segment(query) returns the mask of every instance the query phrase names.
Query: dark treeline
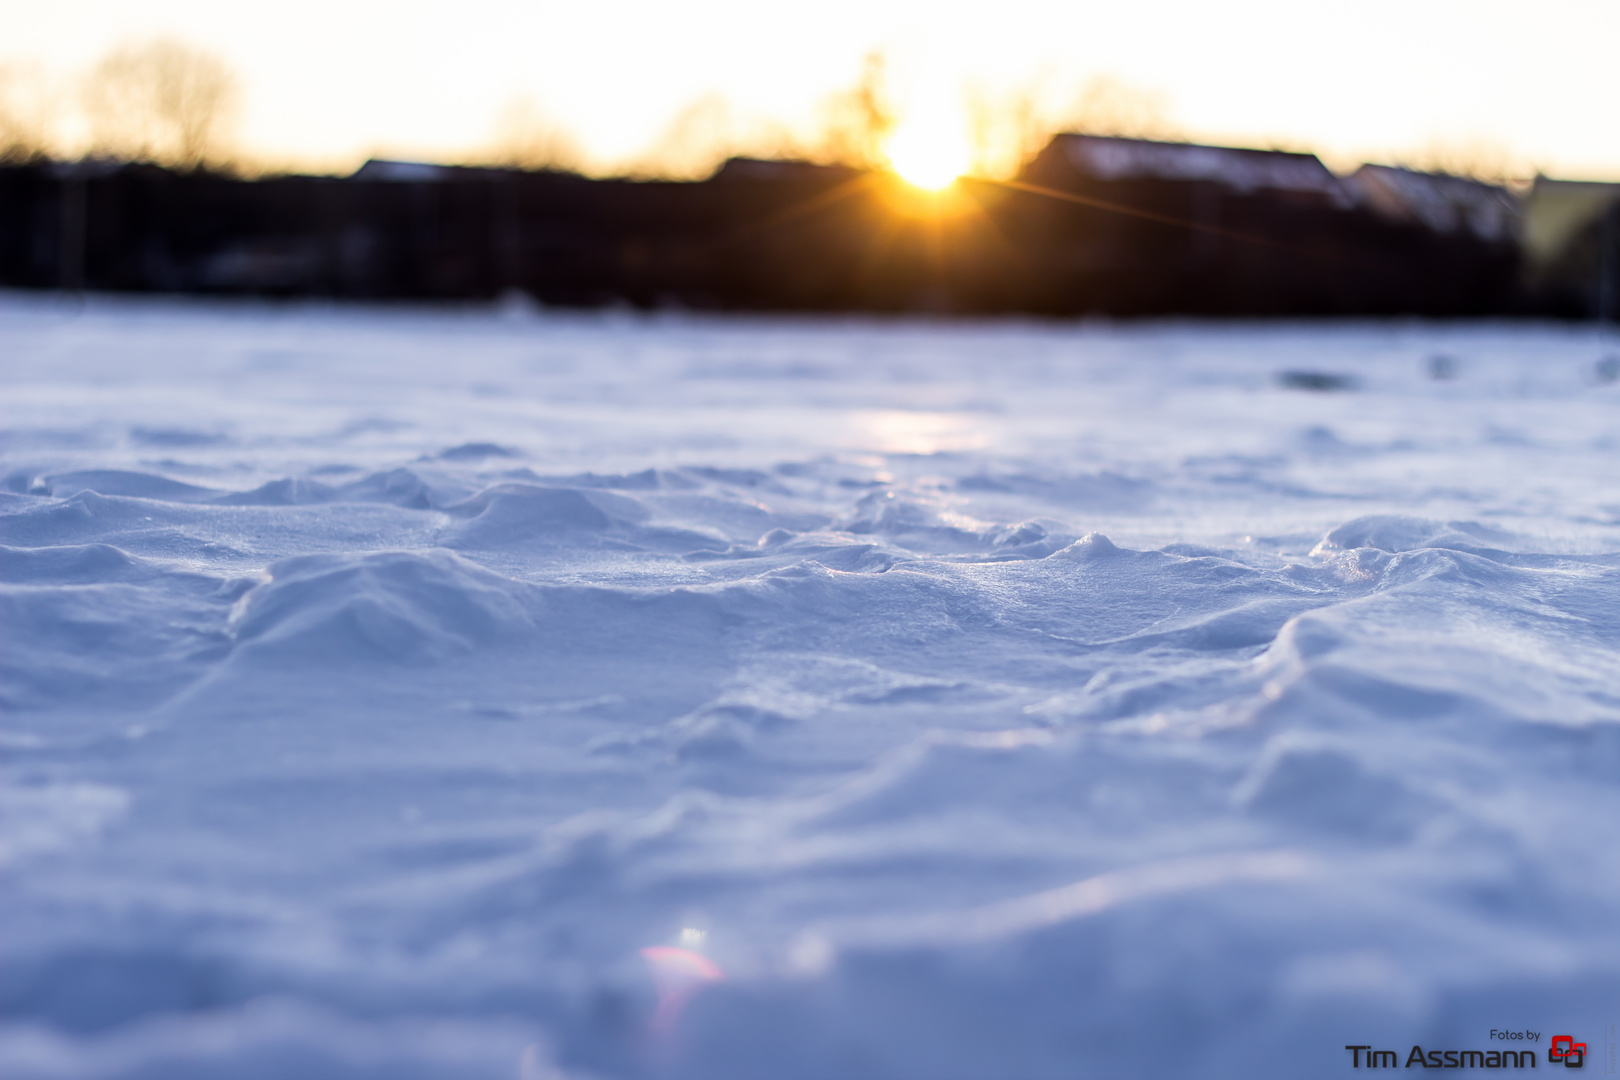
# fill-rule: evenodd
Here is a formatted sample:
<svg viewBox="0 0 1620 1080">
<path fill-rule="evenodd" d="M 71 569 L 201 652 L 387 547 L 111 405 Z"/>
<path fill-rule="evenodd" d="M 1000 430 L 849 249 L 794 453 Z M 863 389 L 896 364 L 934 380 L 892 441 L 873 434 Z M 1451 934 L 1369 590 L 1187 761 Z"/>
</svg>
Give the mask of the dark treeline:
<svg viewBox="0 0 1620 1080">
<path fill-rule="evenodd" d="M 1539 272 L 1526 259 L 1519 204 L 1500 189 L 1389 169 L 1338 180 L 1309 156 L 1068 136 L 1055 140 L 1012 184 L 966 180 L 940 194 L 924 194 L 885 172 L 735 159 L 705 181 L 596 180 L 570 174 L 373 162 L 349 178 L 295 176 L 250 180 L 150 166 L 40 163 L 0 168 L 0 284 L 15 287 L 357 298 L 476 299 L 519 290 L 547 304 L 666 306 L 727 310 L 1081 314 L 1552 314 L 1585 318 L 1602 313 L 1615 244 L 1614 209 L 1570 243 L 1592 248 L 1563 271 Z"/>
</svg>

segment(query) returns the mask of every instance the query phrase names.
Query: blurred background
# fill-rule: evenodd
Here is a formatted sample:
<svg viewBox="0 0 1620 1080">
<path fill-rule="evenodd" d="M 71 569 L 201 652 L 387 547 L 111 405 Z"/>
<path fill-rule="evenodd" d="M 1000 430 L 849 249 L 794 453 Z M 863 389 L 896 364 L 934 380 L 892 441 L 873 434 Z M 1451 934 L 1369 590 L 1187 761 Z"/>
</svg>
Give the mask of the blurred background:
<svg viewBox="0 0 1620 1080">
<path fill-rule="evenodd" d="M 6 2 L 0 51 L 1 283 L 12 286 L 463 298 L 520 292 L 547 302 L 761 308 L 1043 312 L 1536 313 L 1600 319 L 1612 314 L 1620 124 L 1613 123 L 1610 45 L 1620 38 L 1620 6 L 1601 0 L 1544 3 L 1369 2 L 1352 9 L 1275 2 L 1001 5 L 994 10 L 914 3 L 824 3 L 811 10 L 710 0 L 682 5 L 505 3 L 226 3 Z M 288 188 L 286 178 L 355 180 L 346 194 Z M 1198 146 L 1272 152 L 1271 158 L 1191 153 Z M 738 168 L 738 162 L 792 162 L 788 171 Z"/>
</svg>

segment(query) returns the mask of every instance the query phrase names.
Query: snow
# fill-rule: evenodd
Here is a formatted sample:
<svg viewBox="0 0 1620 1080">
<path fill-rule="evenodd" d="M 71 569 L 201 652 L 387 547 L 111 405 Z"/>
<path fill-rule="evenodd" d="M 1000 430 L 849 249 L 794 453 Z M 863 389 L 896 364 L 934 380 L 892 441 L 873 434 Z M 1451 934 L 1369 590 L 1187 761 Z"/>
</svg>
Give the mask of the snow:
<svg viewBox="0 0 1620 1080">
<path fill-rule="evenodd" d="M 6 1077 L 882 1078 L 1325 1075 L 1349 1067 L 1345 1044 L 1489 1047 L 1491 1027 L 1598 1039 L 1620 992 L 1620 482 L 1620 386 L 1605 384 L 1591 328 L 1522 324 L 1080 324 L 818 321 L 92 299 L 87 305 L 0 295 L 0 703 L 5 711 L 0 796 L 0 1069 Z"/>
</svg>

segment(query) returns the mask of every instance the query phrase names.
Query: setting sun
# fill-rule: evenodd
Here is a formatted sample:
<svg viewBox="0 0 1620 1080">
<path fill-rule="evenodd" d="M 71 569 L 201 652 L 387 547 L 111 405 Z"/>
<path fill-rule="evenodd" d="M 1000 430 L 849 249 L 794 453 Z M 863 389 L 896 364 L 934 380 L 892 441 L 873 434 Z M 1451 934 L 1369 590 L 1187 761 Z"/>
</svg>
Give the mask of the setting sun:
<svg viewBox="0 0 1620 1080">
<path fill-rule="evenodd" d="M 920 188 L 936 190 L 946 187 L 966 171 L 970 164 L 971 150 L 959 124 L 944 116 L 918 118 L 905 122 L 895 131 L 887 146 L 887 155 L 894 170 L 906 181 Z"/>
</svg>

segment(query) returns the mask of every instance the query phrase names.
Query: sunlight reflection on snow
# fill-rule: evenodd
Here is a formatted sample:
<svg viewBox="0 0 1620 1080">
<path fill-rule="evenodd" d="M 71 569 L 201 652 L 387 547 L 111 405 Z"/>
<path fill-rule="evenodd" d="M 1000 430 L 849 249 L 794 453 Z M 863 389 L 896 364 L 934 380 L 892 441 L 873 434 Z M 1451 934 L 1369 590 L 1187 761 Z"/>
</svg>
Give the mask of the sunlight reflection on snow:
<svg viewBox="0 0 1620 1080">
<path fill-rule="evenodd" d="M 844 440 L 847 445 L 890 454 L 927 454 L 978 449 L 988 445 L 990 435 L 982 428 L 982 418 L 949 413 L 896 410 L 861 410 L 850 415 L 850 428 Z"/>
</svg>

